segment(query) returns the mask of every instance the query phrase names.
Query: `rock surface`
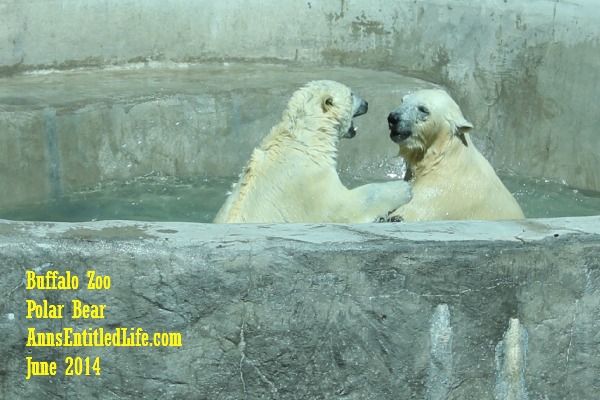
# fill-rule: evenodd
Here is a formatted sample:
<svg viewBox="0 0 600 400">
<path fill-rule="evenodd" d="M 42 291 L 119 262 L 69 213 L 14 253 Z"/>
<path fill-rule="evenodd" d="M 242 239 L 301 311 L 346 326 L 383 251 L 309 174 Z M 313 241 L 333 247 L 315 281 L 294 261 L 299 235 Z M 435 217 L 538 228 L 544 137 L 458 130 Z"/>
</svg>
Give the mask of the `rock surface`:
<svg viewBox="0 0 600 400">
<path fill-rule="evenodd" d="M 594 398 L 600 386 L 600 222 L 600 217 L 511 222 L 337 225 L 242 225 L 220 226 L 201 224 L 102 222 L 82 224 L 0 222 L 0 335 L 0 398 L 89 398 L 108 399 L 169 398 L 226 399 L 279 399 L 322 398 L 379 399 L 442 398 L 457 399 Z M 146 332 L 181 332 L 181 347 L 27 347 L 29 327 L 41 332 L 77 331 L 98 329 L 139 328 Z M 56 269 L 62 276 L 68 270 L 79 277 L 79 290 L 27 290 L 26 269 L 42 274 Z M 65 357 L 100 358 L 100 376 L 65 376 Z M 27 299 L 66 306 L 62 319 L 27 319 Z M 73 300 L 106 305 L 104 319 L 72 319 Z M 27 377 L 27 356 L 36 361 L 57 361 L 57 375 Z M 88 290 L 86 273 L 91 270 L 112 280 L 109 290 Z"/>
</svg>

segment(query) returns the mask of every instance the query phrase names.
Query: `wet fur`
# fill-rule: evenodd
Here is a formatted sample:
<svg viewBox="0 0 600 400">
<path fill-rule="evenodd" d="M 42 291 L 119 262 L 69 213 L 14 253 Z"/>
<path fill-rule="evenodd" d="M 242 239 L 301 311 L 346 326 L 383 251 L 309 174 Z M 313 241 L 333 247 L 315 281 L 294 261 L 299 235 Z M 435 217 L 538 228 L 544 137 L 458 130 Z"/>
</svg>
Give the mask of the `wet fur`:
<svg viewBox="0 0 600 400">
<path fill-rule="evenodd" d="M 438 220 L 477 219 L 485 220 L 496 219 L 517 219 L 524 218 L 521 208 L 497 176 L 490 164 L 474 146 L 468 133 L 474 127 L 464 117 L 459 107 L 446 92 L 439 90 L 422 90 L 410 94 L 404 97 L 402 104 L 389 115 L 398 120 L 397 124 L 390 124 L 392 138 L 399 144 L 399 153 L 406 161 L 408 168 L 405 179 L 412 181 L 414 199 L 391 214 L 390 218 L 394 220 L 413 221 Z M 399 132 L 405 134 L 412 132 L 405 140 L 400 137 Z M 419 112 L 419 108 L 429 111 L 427 113 Z"/>
<path fill-rule="evenodd" d="M 355 100 L 349 88 L 339 83 L 331 81 L 316 81 L 308 84 L 294 93 L 282 115 L 282 121 L 274 127 L 258 148 L 253 153 L 237 184 L 214 220 L 215 223 L 242 223 L 247 222 L 262 223 L 285 222 L 370 222 L 386 215 L 410 199 L 409 185 L 400 181 L 365 185 L 352 190 L 347 189 L 340 181 L 336 169 L 337 146 L 340 139 L 345 136 L 351 126 Z"/>
</svg>

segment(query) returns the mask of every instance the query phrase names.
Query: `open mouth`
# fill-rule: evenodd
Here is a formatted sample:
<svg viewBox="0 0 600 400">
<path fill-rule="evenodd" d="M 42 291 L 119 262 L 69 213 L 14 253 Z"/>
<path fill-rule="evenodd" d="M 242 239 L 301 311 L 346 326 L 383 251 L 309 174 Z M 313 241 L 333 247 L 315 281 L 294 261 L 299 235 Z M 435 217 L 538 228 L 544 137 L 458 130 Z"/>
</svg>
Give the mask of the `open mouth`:
<svg viewBox="0 0 600 400">
<path fill-rule="evenodd" d="M 403 130 L 395 129 L 392 127 L 390 127 L 390 139 L 396 143 L 399 143 L 407 139 L 411 136 L 412 132 L 409 130 Z"/>
<path fill-rule="evenodd" d="M 354 113 L 352 118 L 354 118 L 367 113 L 368 109 L 368 103 L 360 98 L 353 96 L 354 108 Z M 351 138 L 355 137 L 358 129 L 354 124 L 354 119 L 352 119 L 351 124 L 347 132 L 342 136 L 345 138 Z"/>
<path fill-rule="evenodd" d="M 346 138 L 351 138 L 355 137 L 358 129 L 354 124 L 354 122 L 355 121 L 351 120 L 351 125 L 347 132 L 345 133 L 343 137 Z"/>
<path fill-rule="evenodd" d="M 403 114 L 400 108 L 389 114 L 387 119 L 390 132 L 390 136 L 391 140 L 397 143 L 403 142 L 411 136 L 412 132 L 412 127 L 410 123 L 403 117 Z"/>
</svg>

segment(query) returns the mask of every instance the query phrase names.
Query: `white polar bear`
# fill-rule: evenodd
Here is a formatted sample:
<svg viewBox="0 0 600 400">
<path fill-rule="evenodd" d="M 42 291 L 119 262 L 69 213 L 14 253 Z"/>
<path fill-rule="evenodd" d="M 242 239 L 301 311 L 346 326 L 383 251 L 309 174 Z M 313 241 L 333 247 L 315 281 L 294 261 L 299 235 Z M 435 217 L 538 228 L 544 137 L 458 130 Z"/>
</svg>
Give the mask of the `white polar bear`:
<svg viewBox="0 0 600 400">
<path fill-rule="evenodd" d="M 518 203 L 500 180 L 489 163 L 474 146 L 468 133 L 474 126 L 464 118 L 459 107 L 444 90 L 420 90 L 404 96 L 401 105 L 387 116 L 391 139 L 399 145 L 400 154 L 405 160 L 408 167 L 405 180 L 412 180 L 413 188 L 413 197 L 411 201 L 398 209 L 390 215 L 390 220 L 395 221 L 455 220 L 464 219 L 474 220 L 521 219 L 524 215 Z"/>
<path fill-rule="evenodd" d="M 410 185 L 402 181 L 369 184 L 349 190 L 341 182 L 336 170 L 337 145 L 341 137 L 352 138 L 356 133 L 352 118 L 367 112 L 368 104 L 356 96 L 346 86 L 334 81 L 313 81 L 296 91 L 291 98 L 279 124 L 273 127 L 260 146 L 253 151 L 249 162 L 232 192 L 214 219 L 215 223 L 329 222 L 348 223 L 371 222 L 383 217 L 410 200 Z"/>
</svg>

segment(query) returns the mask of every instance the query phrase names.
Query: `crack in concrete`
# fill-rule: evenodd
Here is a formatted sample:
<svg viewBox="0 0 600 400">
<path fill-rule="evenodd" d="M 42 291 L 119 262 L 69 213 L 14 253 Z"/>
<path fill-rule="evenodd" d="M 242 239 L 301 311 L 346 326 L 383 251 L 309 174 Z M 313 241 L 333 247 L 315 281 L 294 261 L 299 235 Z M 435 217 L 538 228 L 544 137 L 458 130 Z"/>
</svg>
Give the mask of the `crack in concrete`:
<svg viewBox="0 0 600 400">
<path fill-rule="evenodd" d="M 240 352 L 239 371 L 240 381 L 241 381 L 244 394 L 244 399 L 248 397 L 246 381 L 244 377 L 243 366 L 245 362 L 252 367 L 255 371 L 263 383 L 267 384 L 269 386 L 271 393 L 276 394 L 278 390 L 274 383 L 267 378 L 266 376 L 256 364 L 256 362 L 248 358 L 245 351 L 246 350 L 245 329 L 245 314 L 246 312 L 244 307 L 244 310 L 240 327 L 239 341 L 237 347 Z"/>
<path fill-rule="evenodd" d="M 579 305 L 579 299 L 575 300 L 574 308 L 575 308 L 569 332 L 569 341 L 566 353 L 565 379 L 564 384 L 565 390 L 568 384 L 569 376 L 569 359 L 572 346 L 573 338 L 573 334 L 575 322 L 577 316 Z"/>
<path fill-rule="evenodd" d="M 244 315 L 242 315 L 242 319 L 240 327 L 240 339 L 238 343 L 238 348 L 240 352 L 241 356 L 239 364 L 239 369 L 240 377 L 245 399 L 247 396 L 246 385 L 244 377 L 243 368 L 243 362 L 246 357 L 245 352 L 245 347 L 246 345 L 244 332 L 245 320 L 245 308 L 244 310 Z"/>
<path fill-rule="evenodd" d="M 14 292 L 25 285 L 25 280 L 22 280 L 20 284 L 7 293 L 7 294 L 4 298 L 5 304 L 8 300 L 8 299 L 11 295 Z"/>
</svg>

